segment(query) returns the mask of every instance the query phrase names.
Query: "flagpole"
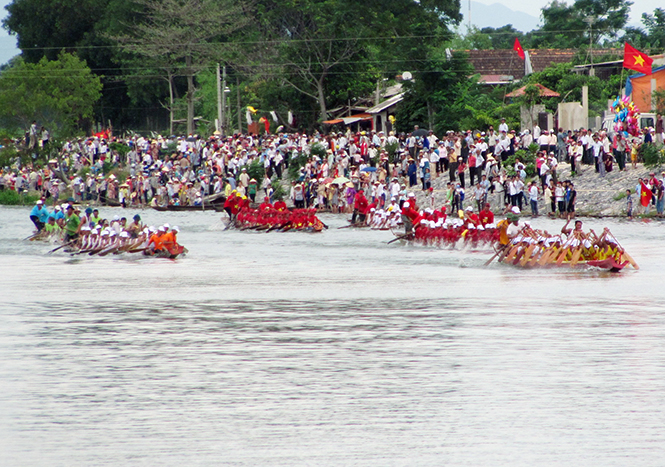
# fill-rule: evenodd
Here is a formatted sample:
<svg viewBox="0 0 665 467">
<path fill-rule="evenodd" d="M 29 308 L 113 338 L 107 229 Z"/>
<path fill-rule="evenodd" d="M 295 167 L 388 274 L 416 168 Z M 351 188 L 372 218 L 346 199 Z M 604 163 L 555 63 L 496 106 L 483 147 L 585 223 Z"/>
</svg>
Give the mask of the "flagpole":
<svg viewBox="0 0 665 467">
<path fill-rule="evenodd" d="M 509 72 L 512 72 L 512 67 L 513 57 L 514 53 L 511 53 L 511 56 L 509 64 Z M 507 85 L 504 89 L 503 103 L 505 106 L 505 100 L 507 92 Z"/>
<path fill-rule="evenodd" d="M 624 69 L 622 64 L 622 66 L 619 84 L 618 97 L 621 98 L 622 96 L 622 91 L 621 93 L 623 81 L 623 77 Z"/>
</svg>

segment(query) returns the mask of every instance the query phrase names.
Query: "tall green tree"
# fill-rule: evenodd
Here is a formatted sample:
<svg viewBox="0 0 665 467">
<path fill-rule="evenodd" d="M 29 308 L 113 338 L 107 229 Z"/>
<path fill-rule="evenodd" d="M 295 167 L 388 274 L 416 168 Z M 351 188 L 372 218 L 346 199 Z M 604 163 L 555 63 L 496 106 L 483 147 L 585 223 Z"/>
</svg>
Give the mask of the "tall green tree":
<svg viewBox="0 0 665 467">
<path fill-rule="evenodd" d="M 0 121 L 5 128 L 13 129 L 25 129 L 34 120 L 50 129 L 55 136 L 64 137 L 71 136 L 82 130 L 92 117 L 94 105 L 100 97 L 102 85 L 99 78 L 92 74 L 86 63 L 74 55 L 62 52 L 53 60 L 47 60 L 45 56 L 38 63 L 28 63 L 19 57 L 0 73 Z"/>
<path fill-rule="evenodd" d="M 329 103 L 344 101 L 352 91 L 365 89 L 382 76 L 404 70 L 403 63 L 425 58 L 428 42 L 447 30 L 447 25 L 460 19 L 458 0 L 371 0 L 363 3 L 362 7 L 354 0 L 257 0 L 256 7 L 260 38 L 269 40 L 268 45 L 262 42 L 253 53 L 256 62 L 262 62 L 261 73 L 278 81 L 310 99 L 315 103 L 319 121 L 327 118 Z"/>
<path fill-rule="evenodd" d="M 533 45 L 537 47 L 568 48 L 577 48 L 601 43 L 605 41 L 613 41 L 617 38 L 617 34 L 625 27 L 632 2 L 628 0 L 577 0 L 570 6 L 562 0 L 554 0 L 541 10 L 543 25 L 539 30 L 534 31 Z"/>
<path fill-rule="evenodd" d="M 230 0 L 136 0 L 137 5 L 142 6 L 144 14 L 127 35 L 115 37 L 125 51 L 150 60 L 152 66 L 158 67 L 164 72 L 171 91 L 171 105 L 173 105 L 173 77 L 177 75 L 185 76 L 187 82 L 187 134 L 193 133 L 194 127 L 195 93 L 195 75 L 216 60 L 223 60 L 228 49 L 218 46 L 214 42 L 228 39 L 233 33 L 246 26 L 249 22 L 241 3 Z"/>
<path fill-rule="evenodd" d="M 459 121 L 469 113 L 465 106 L 470 91 L 476 80 L 468 78 L 473 74 L 473 67 L 469 64 L 467 55 L 461 52 L 455 52 L 449 57 L 444 50 L 433 51 L 430 61 L 423 65 L 423 69 L 415 73 L 413 81 L 405 83 L 406 91 L 404 98 L 396 114 L 398 131 L 412 131 L 414 124 L 440 132 L 446 130 L 459 130 Z"/>
<path fill-rule="evenodd" d="M 637 27 L 626 27 L 626 34 L 622 37 L 622 41 L 631 43 L 633 46 L 644 49 L 649 49 L 653 48 L 661 50 L 665 47 L 665 9 L 661 8 L 656 8 L 652 14 L 642 13 L 641 21 L 644 26 L 643 28 Z"/>
</svg>

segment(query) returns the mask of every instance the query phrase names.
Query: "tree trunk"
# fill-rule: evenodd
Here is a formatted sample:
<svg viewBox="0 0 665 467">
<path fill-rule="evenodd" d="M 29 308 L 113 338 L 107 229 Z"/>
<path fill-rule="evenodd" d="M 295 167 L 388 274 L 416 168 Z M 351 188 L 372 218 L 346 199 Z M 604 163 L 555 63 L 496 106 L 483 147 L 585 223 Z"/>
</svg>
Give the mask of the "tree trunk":
<svg viewBox="0 0 665 467">
<path fill-rule="evenodd" d="M 192 68 L 192 60 L 191 56 L 187 56 L 186 59 L 187 88 L 187 93 L 186 97 L 187 103 L 187 135 L 193 134 L 194 130 L 194 76 Z"/>
<path fill-rule="evenodd" d="M 169 70 L 168 74 L 169 92 L 169 114 L 170 120 L 169 135 L 174 135 L 174 88 L 173 75 Z"/>
<path fill-rule="evenodd" d="M 324 93 L 323 84 L 323 76 L 317 83 L 318 100 L 320 107 L 320 120 L 324 122 L 327 118 L 327 111 Z"/>
<path fill-rule="evenodd" d="M 428 100 L 427 99 L 427 103 L 428 123 L 428 130 L 433 130 L 433 113 L 430 101 Z"/>
</svg>

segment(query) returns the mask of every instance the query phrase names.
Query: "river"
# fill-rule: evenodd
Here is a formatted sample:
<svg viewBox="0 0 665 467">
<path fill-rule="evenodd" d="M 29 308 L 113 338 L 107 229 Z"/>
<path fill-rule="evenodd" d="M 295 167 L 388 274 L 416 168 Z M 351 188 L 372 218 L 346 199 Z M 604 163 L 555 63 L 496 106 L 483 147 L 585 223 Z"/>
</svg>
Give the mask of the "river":
<svg viewBox="0 0 665 467">
<path fill-rule="evenodd" d="M 166 213 L 149 210 L 140 212 L 146 223 L 180 225 L 179 240 L 190 252 L 179 260 L 119 256 L 75 257 L 59 252 L 47 254 L 52 245 L 23 241 L 32 231 L 27 208 L 0 207 L 0 466 L 340 466 L 662 466 L 665 458 L 665 288 L 662 281 L 665 262 L 665 230 L 660 222 L 587 220 L 584 228 L 609 227 L 642 268 L 618 273 L 561 269 L 518 270 L 502 265 L 483 266 L 490 251 L 463 252 L 390 244 L 391 232 L 343 229 L 344 216 L 322 215 L 331 228 L 321 234 L 227 231 L 215 212 Z M 542 218 L 533 226 L 557 232 L 563 223 Z M 104 208 L 102 215 L 134 215 L 134 211 Z"/>
</svg>

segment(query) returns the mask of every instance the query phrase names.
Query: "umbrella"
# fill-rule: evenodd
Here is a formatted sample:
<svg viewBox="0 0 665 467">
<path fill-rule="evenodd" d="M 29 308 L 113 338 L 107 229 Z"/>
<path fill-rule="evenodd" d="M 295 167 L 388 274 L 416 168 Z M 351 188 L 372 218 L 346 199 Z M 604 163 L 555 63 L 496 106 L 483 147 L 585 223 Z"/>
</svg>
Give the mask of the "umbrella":
<svg viewBox="0 0 665 467">
<path fill-rule="evenodd" d="M 350 182 L 350 181 L 348 178 L 344 177 L 339 177 L 332 181 L 332 183 L 343 185 L 341 184 L 344 184 Z"/>
<path fill-rule="evenodd" d="M 416 137 L 423 137 L 428 135 L 428 131 L 424 129 L 420 128 L 412 132 L 412 135 Z"/>
<path fill-rule="evenodd" d="M 362 169 L 361 172 L 376 172 L 376 167 L 366 167 Z"/>
<path fill-rule="evenodd" d="M 331 178 L 327 178 L 322 182 L 327 185 L 328 184 L 332 183 L 333 181 L 333 179 Z"/>
</svg>

